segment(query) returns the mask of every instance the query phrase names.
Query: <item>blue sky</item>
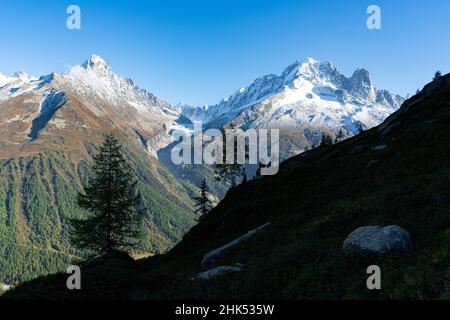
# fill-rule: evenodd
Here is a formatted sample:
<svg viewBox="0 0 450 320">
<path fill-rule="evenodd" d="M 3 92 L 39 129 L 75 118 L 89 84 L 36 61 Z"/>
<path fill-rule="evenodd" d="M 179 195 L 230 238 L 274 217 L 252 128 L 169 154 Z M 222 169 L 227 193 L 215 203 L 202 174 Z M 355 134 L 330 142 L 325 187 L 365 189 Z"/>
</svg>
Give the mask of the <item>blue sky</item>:
<svg viewBox="0 0 450 320">
<path fill-rule="evenodd" d="M 206 0 L 102 1 L 50 0 L 32 1 L 17 0 L 0 2 L 0 73 L 11 74 L 20 68 L 33 75 L 41 75 L 56 71 L 65 71 L 68 66 L 81 63 L 93 53 L 99 54 L 118 72 L 133 79 L 137 84 L 172 103 L 213 104 L 264 74 L 279 73 L 297 58 L 309 56 L 319 59 L 332 61 L 344 74 L 349 75 L 357 68 L 364 67 L 371 72 L 375 85 L 401 94 L 412 93 L 429 81 L 437 69 L 445 73 L 450 72 L 450 1 L 438 0 L 375 0 L 371 1 L 359 0 L 332 1 L 326 0 Z M 79 4 L 82 14 L 82 30 L 68 30 L 66 26 L 66 8 L 71 4 Z M 367 7 L 371 4 L 379 5 L 382 11 L 382 30 L 370 30 L 366 29 Z"/>
</svg>

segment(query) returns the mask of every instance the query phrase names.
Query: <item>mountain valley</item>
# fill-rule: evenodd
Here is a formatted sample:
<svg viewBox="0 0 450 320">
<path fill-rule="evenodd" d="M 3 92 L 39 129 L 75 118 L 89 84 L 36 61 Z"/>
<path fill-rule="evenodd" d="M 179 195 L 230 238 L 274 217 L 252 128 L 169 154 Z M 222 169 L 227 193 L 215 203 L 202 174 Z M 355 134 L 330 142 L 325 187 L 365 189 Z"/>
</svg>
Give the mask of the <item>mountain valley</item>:
<svg viewBox="0 0 450 320">
<path fill-rule="evenodd" d="M 189 165 L 177 166 L 171 163 L 170 152 L 173 142 L 172 133 L 177 130 L 190 134 L 192 121 L 202 121 L 205 129 L 209 127 L 221 128 L 232 123 L 242 128 L 280 128 L 282 158 L 285 159 L 319 145 L 324 135 L 342 139 L 351 137 L 380 123 L 400 106 L 404 99 L 385 90 L 376 90 L 367 71 L 359 68 L 350 78 L 344 77 L 330 62 L 321 62 L 310 58 L 299 60 L 284 70 L 280 76 L 270 75 L 259 78 L 252 83 L 216 105 L 205 108 L 171 105 L 162 99 L 136 86 L 133 81 L 115 73 L 105 60 L 93 54 L 85 63 L 70 68 L 67 72 L 34 77 L 20 71 L 9 77 L 0 75 L 0 159 L 0 246 L 0 281 L 13 285 L 34 277 L 63 270 L 70 260 L 82 258 L 84 254 L 70 247 L 67 234 L 67 218 L 83 217 L 83 212 L 72 202 L 86 180 L 92 155 L 106 132 L 114 132 L 124 144 L 130 161 L 137 169 L 140 190 L 149 209 L 146 218 L 148 235 L 137 254 L 162 253 L 174 246 L 195 223 L 197 218 L 193 211 L 193 199 L 202 180 L 206 179 L 216 203 L 226 194 L 226 187 L 215 180 L 212 167 Z"/>
</svg>

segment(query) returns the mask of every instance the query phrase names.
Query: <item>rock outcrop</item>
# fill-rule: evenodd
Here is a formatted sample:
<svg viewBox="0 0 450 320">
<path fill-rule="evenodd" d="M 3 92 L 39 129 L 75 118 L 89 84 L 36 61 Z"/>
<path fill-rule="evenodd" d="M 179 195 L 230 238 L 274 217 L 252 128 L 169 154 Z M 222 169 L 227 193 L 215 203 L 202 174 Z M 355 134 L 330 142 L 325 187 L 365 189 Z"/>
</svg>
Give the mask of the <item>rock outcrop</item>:
<svg viewBox="0 0 450 320">
<path fill-rule="evenodd" d="M 345 240 L 343 244 L 343 249 L 346 254 L 351 254 L 363 252 L 369 252 L 381 254 L 391 251 L 412 251 L 413 247 L 410 235 L 406 230 L 396 225 L 384 227 L 376 226 L 369 226 L 361 227 L 352 232 Z"/>
</svg>

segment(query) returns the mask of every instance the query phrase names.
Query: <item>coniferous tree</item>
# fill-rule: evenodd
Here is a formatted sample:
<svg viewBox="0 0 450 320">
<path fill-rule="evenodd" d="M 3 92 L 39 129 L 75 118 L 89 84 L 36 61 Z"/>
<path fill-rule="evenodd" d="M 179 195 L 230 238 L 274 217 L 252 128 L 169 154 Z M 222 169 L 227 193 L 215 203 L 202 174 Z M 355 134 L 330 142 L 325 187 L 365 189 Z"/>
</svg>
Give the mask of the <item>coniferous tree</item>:
<svg viewBox="0 0 450 320">
<path fill-rule="evenodd" d="M 124 157 L 119 141 L 110 133 L 105 138 L 104 142 L 98 149 L 98 153 L 93 156 L 94 162 L 92 169 L 92 174 L 83 192 L 79 192 L 77 201 L 78 205 L 89 212 L 87 219 L 81 220 L 70 219 L 71 228 L 70 233 L 71 244 L 81 249 L 87 249 L 99 253 L 106 253 L 116 250 L 129 250 L 138 244 L 141 233 L 141 227 L 143 219 L 140 197 L 137 190 L 137 182 L 132 169 Z"/>
<path fill-rule="evenodd" d="M 199 218 L 202 219 L 210 210 L 212 206 L 211 207 L 211 202 L 208 197 L 207 195 L 209 191 L 205 178 L 203 181 L 200 187 L 199 197 L 194 197 L 194 201 L 196 202 L 195 207 L 196 208 L 195 213 L 199 214 Z"/>
<path fill-rule="evenodd" d="M 227 146 L 227 142 L 225 130 L 222 129 L 223 142 L 222 157 L 222 163 L 216 165 L 214 172 L 217 180 L 223 181 L 232 187 L 236 186 L 238 182 L 242 179 L 242 177 L 245 173 L 245 164 L 238 164 L 237 159 L 238 151 L 244 152 L 245 160 L 248 161 L 248 155 L 247 150 L 238 150 L 237 138 L 235 135 L 233 142 L 233 163 L 227 163 L 227 150 L 232 146 Z M 231 124 L 229 130 L 235 130 L 234 124 Z"/>
<path fill-rule="evenodd" d="M 441 71 L 436 71 L 435 75 L 433 79 L 434 80 L 436 80 L 442 77 L 442 75 Z"/>
</svg>

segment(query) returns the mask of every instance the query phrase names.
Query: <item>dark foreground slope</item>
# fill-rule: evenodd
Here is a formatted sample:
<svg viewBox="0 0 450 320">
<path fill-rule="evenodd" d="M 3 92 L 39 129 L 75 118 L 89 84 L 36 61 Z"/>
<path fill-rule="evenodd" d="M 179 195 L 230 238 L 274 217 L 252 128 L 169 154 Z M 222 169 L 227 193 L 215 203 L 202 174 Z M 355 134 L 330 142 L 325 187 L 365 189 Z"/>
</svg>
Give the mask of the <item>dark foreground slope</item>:
<svg viewBox="0 0 450 320">
<path fill-rule="evenodd" d="M 29 282 L 6 294 L 7 298 L 59 298 L 116 297 L 141 299 L 204 298 L 357 299 L 422 299 L 449 298 L 450 192 L 450 76 L 446 76 L 426 86 L 422 92 L 405 102 L 401 109 L 390 117 L 380 126 L 331 147 L 321 147 L 286 161 L 277 175 L 246 183 L 230 190 L 224 200 L 198 225 L 191 230 L 176 247 L 167 254 L 136 262 L 124 258 L 116 259 L 107 258 L 95 264 L 90 263 L 83 268 L 83 290 L 71 293 L 65 287 L 66 275 L 58 275 Z M 341 245 L 348 234 L 360 226 L 397 224 L 410 232 L 416 249 L 411 253 L 393 253 L 383 256 L 370 255 L 345 257 Z M 207 268 L 200 266 L 204 254 L 268 222 L 270 226 L 234 249 L 226 256 Z M 244 264 L 242 271 L 207 280 L 191 280 L 196 274 L 214 266 L 236 264 Z M 366 287 L 366 268 L 374 263 L 382 269 L 382 291 L 369 291 Z"/>
</svg>

